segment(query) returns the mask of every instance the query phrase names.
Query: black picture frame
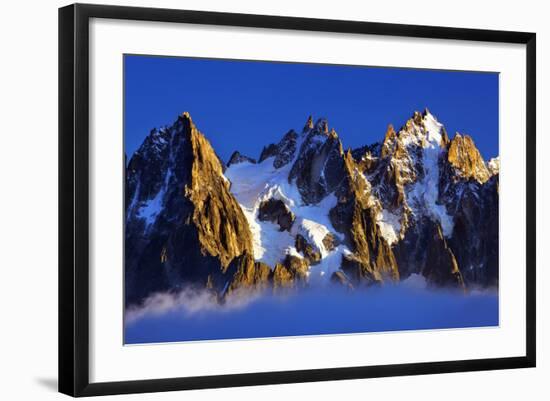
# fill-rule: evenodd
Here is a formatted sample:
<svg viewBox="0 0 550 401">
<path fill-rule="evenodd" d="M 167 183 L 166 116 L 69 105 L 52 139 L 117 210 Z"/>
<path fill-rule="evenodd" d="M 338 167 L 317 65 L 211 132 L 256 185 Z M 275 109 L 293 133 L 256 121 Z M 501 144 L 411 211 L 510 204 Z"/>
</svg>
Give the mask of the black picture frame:
<svg viewBox="0 0 550 401">
<path fill-rule="evenodd" d="M 351 379 L 534 367 L 536 363 L 536 287 L 536 198 L 535 166 L 536 162 L 536 34 L 531 33 L 349 21 L 163 9 L 79 4 L 59 8 L 59 391 L 72 396 L 87 396 L 241 386 Z M 526 318 L 526 355 L 518 357 L 388 365 L 222 375 L 95 383 L 89 382 L 89 220 L 89 114 L 89 70 L 89 22 L 91 18 L 151 21 L 328 32 L 524 44 L 526 48 L 526 130 L 527 134 L 526 195 Z"/>
</svg>

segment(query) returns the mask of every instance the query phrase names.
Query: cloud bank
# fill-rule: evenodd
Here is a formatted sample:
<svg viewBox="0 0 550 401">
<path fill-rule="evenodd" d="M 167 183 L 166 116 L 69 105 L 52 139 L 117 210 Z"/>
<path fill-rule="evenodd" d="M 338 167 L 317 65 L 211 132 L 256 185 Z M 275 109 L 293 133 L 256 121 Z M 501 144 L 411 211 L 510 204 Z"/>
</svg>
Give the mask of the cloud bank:
<svg viewBox="0 0 550 401">
<path fill-rule="evenodd" d="M 498 295 L 496 291 L 473 292 L 466 295 L 461 292 L 423 289 L 422 280 L 414 279 L 403 284 L 350 292 L 332 287 L 300 291 L 284 295 L 260 295 L 253 297 L 229 299 L 224 305 L 218 304 L 213 296 L 203 291 L 185 290 L 178 294 L 157 294 L 147 300 L 142 308 L 127 310 L 125 318 L 125 343 L 130 344 L 289 336 L 357 333 L 404 330 L 418 330 L 497 326 L 499 322 Z"/>
</svg>

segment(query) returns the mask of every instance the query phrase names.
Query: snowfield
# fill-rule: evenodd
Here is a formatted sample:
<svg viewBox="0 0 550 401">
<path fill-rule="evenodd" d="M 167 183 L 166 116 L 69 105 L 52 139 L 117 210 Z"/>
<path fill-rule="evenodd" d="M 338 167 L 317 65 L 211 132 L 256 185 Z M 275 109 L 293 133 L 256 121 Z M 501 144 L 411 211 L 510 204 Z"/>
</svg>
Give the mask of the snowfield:
<svg viewBox="0 0 550 401">
<path fill-rule="evenodd" d="M 423 155 L 424 177 L 413 184 L 407 193 L 407 201 L 415 214 L 422 214 L 431 216 L 434 220 L 440 222 L 444 237 L 451 237 L 453 229 L 453 219 L 448 214 L 445 206 L 437 203 L 438 196 L 439 170 L 438 163 L 440 154 L 444 151 L 441 145 L 443 125 L 436 120 L 435 117 L 428 112 L 423 121 L 426 128 L 427 136 L 419 135 L 420 136 L 409 135 L 408 141 L 409 146 L 413 143 L 419 143 L 423 148 Z"/>
<path fill-rule="evenodd" d="M 231 181 L 231 191 L 239 203 L 248 221 L 253 236 L 255 260 L 263 262 L 274 268 L 275 264 L 282 261 L 287 254 L 303 257 L 295 248 L 295 238 L 298 233 L 304 236 L 312 246 L 316 248 L 321 254 L 322 259 L 319 264 L 310 267 L 309 277 L 312 282 L 328 280 L 333 272 L 339 269 L 342 254 L 351 252 L 345 246 L 340 245 L 330 252 L 326 249 L 322 241 L 329 232 L 341 241 L 344 237 L 334 229 L 329 218 L 329 212 L 336 204 L 337 200 L 334 194 L 329 195 L 316 205 L 305 205 L 295 184 L 288 182 L 288 177 L 302 143 L 304 133 L 297 142 L 295 158 L 281 168 L 277 169 L 273 166 L 274 157 L 268 158 L 257 164 L 246 162 L 231 165 L 225 172 L 225 177 Z M 277 224 L 258 220 L 258 212 L 261 202 L 271 198 L 281 200 L 294 214 L 296 218 L 290 232 L 280 230 Z"/>
</svg>

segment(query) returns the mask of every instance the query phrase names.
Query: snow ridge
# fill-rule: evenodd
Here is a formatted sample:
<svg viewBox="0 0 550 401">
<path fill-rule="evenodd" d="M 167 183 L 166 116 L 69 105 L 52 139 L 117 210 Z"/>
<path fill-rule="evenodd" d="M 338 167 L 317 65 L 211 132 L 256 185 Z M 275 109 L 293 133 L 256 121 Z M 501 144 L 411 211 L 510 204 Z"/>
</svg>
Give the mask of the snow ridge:
<svg viewBox="0 0 550 401">
<path fill-rule="evenodd" d="M 443 125 L 436 120 L 436 118 L 427 111 L 422 121 L 422 126 L 415 126 L 416 138 L 415 144 L 419 144 L 423 147 L 422 158 L 422 165 L 424 172 L 423 177 L 412 185 L 408 190 L 407 195 L 407 202 L 415 214 L 422 214 L 427 215 L 441 224 L 443 235 L 449 238 L 452 234 L 454 224 L 452 218 L 447 212 L 445 205 L 438 203 L 440 174 L 439 160 L 444 150 L 441 145 L 442 141 L 442 133 Z M 413 141 L 408 141 L 410 147 Z"/>
</svg>

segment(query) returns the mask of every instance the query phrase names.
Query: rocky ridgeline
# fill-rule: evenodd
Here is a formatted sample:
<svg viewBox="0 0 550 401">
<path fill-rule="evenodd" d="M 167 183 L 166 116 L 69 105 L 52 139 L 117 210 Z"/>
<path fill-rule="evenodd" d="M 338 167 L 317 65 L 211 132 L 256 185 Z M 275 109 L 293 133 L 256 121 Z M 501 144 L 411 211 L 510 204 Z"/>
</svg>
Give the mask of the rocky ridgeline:
<svg viewBox="0 0 550 401">
<path fill-rule="evenodd" d="M 126 175 L 126 304 L 138 304 L 154 292 L 177 291 L 187 286 L 210 290 L 222 300 L 230 294 L 266 290 L 278 292 L 310 285 L 311 272 L 321 269 L 328 282 L 350 289 L 403 280 L 414 274 L 422 275 L 429 285 L 464 289 L 498 285 L 498 189 L 499 159 L 484 162 L 471 137 L 457 133 L 451 141 L 443 127 L 429 111 L 417 112 L 397 132 L 390 124 L 382 142 L 344 151 L 342 142 L 334 129 L 330 129 L 327 120 L 309 118 L 300 134 L 290 129 L 278 143 L 265 146 L 257 160 L 235 151 L 227 164 L 228 170 L 243 164 L 258 169 L 268 167 L 272 176 L 283 175 L 287 183 L 279 187 L 295 187 L 300 199 L 292 201 L 272 190 L 256 195 L 253 210 L 239 203 L 232 187 L 240 183 L 229 181 L 224 174 L 225 168 L 203 134 L 199 132 L 186 112 L 171 127 L 152 131 L 128 163 Z M 270 224 L 290 241 L 273 264 L 266 264 L 255 249 L 257 242 L 270 246 L 263 233 L 251 228 L 257 224 Z M 315 222 L 309 214 L 302 216 L 300 207 L 320 207 L 333 198 L 325 218 Z M 271 177 L 263 186 L 280 190 Z"/>
</svg>

